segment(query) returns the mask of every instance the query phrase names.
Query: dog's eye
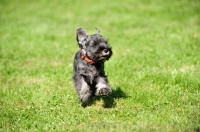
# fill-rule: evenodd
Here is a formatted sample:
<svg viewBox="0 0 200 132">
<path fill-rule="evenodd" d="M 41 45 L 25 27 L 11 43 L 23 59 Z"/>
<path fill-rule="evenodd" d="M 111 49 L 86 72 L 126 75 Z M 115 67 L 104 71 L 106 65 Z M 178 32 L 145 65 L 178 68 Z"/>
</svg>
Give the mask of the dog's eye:
<svg viewBox="0 0 200 132">
<path fill-rule="evenodd" d="M 97 43 L 93 43 L 93 46 L 96 47 L 97 45 Z"/>
</svg>

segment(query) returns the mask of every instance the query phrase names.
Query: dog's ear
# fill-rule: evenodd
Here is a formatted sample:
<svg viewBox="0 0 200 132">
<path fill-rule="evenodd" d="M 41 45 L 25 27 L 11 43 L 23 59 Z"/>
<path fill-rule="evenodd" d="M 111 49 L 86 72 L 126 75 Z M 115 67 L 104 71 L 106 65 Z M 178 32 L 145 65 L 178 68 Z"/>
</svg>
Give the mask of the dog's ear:
<svg viewBox="0 0 200 132">
<path fill-rule="evenodd" d="M 85 45 L 89 37 L 89 35 L 83 30 L 85 29 L 80 28 L 78 30 L 77 28 L 76 37 L 76 38 L 80 48 L 83 49 L 85 48 Z"/>
<path fill-rule="evenodd" d="M 96 27 L 94 28 L 97 30 L 97 34 L 101 35 L 100 34 L 100 30 Z"/>
</svg>

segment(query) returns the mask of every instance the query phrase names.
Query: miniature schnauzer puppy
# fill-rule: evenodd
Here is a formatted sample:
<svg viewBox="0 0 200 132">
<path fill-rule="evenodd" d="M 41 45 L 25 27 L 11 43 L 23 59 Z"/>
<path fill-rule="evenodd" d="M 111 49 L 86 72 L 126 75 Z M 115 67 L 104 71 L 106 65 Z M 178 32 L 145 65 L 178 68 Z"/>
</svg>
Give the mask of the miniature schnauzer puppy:
<svg viewBox="0 0 200 132">
<path fill-rule="evenodd" d="M 104 67 L 104 62 L 110 58 L 112 54 L 112 50 L 107 41 L 101 34 L 100 36 L 100 32 L 97 28 L 95 29 L 99 32 L 97 34 L 89 35 L 82 28 L 78 28 L 76 33 L 77 41 L 80 48 L 80 49 L 76 54 L 74 60 L 74 72 L 73 79 L 76 91 L 80 100 L 82 103 L 86 103 L 90 100 L 92 96 L 106 96 L 112 92 L 112 91 L 108 83 L 108 80 L 106 74 L 105 76 Z"/>
</svg>

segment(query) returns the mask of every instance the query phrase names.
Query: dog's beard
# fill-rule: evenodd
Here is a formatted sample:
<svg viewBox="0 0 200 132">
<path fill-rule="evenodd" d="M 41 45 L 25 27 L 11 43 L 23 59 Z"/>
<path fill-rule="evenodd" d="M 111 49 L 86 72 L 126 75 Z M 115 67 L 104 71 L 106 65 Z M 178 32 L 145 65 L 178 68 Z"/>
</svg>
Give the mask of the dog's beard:
<svg viewBox="0 0 200 132">
<path fill-rule="evenodd" d="M 100 56 L 99 61 L 105 61 L 109 60 L 110 56 Z"/>
<path fill-rule="evenodd" d="M 89 58 L 96 62 L 101 61 L 105 61 L 110 60 L 108 59 L 112 56 L 110 55 L 105 55 L 99 54 L 101 55 L 93 56 L 88 56 Z"/>
</svg>

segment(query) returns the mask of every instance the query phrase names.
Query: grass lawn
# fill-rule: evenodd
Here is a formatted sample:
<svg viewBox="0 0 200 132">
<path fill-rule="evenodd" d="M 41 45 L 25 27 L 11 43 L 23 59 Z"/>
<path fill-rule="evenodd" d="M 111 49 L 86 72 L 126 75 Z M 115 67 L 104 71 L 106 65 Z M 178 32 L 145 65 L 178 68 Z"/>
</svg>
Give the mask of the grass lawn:
<svg viewBox="0 0 200 132">
<path fill-rule="evenodd" d="M 104 0 L 98 0 L 94 1 L 90 0 L 83 1 L 67 0 L 36 0 L 32 1 L 22 0 L 1 0 L 0 3 L 0 131 L 4 132 L 15 131 L 28 131 L 32 132 L 43 131 L 80 131 L 119 132 L 117 131 L 165 132 L 191 132 L 200 131 L 200 0 L 168 0 L 164 1 L 158 0 L 128 0 L 124 1 L 118 0 L 111 2 Z M 96 33 L 95 26 L 100 29 L 102 35 L 109 39 L 109 42 L 113 49 L 113 56 L 106 64 L 105 70 L 112 88 L 113 92 L 110 96 L 103 98 L 96 98 L 94 103 L 90 106 L 83 108 L 75 92 L 72 80 L 73 60 L 75 53 L 79 50 L 75 35 L 76 31 L 79 27 L 83 28 L 90 34 Z"/>
</svg>

